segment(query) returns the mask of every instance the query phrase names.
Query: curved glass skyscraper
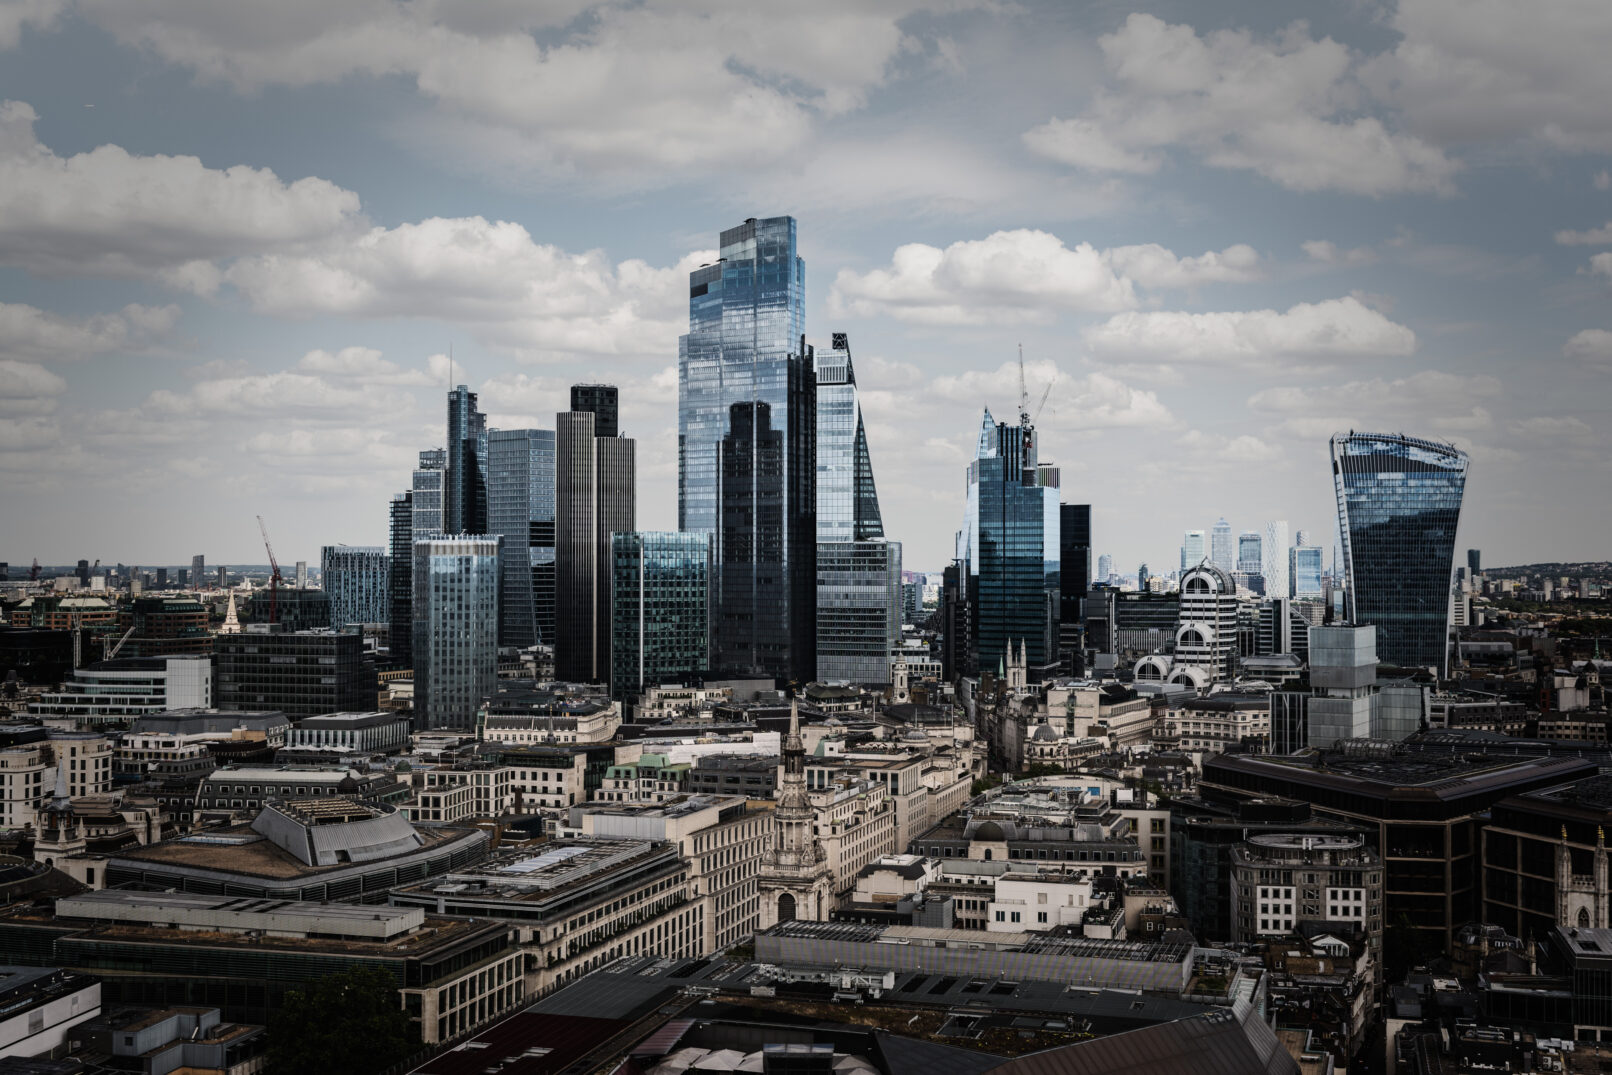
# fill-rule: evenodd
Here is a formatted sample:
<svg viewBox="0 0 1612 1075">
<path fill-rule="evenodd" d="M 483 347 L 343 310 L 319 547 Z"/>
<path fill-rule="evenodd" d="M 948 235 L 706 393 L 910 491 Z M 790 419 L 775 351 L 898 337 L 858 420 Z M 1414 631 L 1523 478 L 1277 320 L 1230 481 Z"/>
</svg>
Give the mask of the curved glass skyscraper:
<svg viewBox="0 0 1612 1075">
<path fill-rule="evenodd" d="M 1352 621 L 1377 627 L 1377 654 L 1383 662 L 1400 666 L 1434 668 L 1442 677 L 1447 671 L 1450 602 L 1454 551 L 1469 459 L 1451 445 L 1394 434 L 1351 433 L 1334 435 L 1330 443 Z"/>
</svg>

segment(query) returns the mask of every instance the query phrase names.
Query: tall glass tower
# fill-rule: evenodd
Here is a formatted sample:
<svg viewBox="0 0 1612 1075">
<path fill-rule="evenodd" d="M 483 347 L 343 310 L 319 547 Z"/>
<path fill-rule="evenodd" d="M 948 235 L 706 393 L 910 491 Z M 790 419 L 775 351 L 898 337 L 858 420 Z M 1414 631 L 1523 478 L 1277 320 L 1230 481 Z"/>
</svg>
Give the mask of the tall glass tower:
<svg viewBox="0 0 1612 1075">
<path fill-rule="evenodd" d="M 658 683 L 684 681 L 689 675 L 704 673 L 710 665 L 709 600 L 711 569 L 709 536 L 699 533 L 665 532 L 616 533 L 611 536 L 613 555 L 611 594 L 612 607 L 611 696 L 622 700 Z"/>
<path fill-rule="evenodd" d="M 412 532 L 415 538 L 441 535 L 447 531 L 445 508 L 447 480 L 448 452 L 441 448 L 420 451 L 418 461 L 418 466 L 412 475 Z"/>
<path fill-rule="evenodd" d="M 415 540 L 413 551 L 413 642 L 415 709 L 421 728 L 474 729 L 478 706 L 496 689 L 500 543 L 498 537 L 472 536 L 436 537 Z"/>
<path fill-rule="evenodd" d="M 1386 663 L 1446 672 L 1455 545 L 1469 458 L 1451 445 L 1394 434 L 1351 433 L 1334 435 L 1330 445 L 1352 622 L 1376 626 L 1377 656 Z"/>
<path fill-rule="evenodd" d="M 487 434 L 488 452 L 487 490 L 488 533 L 502 538 L 501 605 L 499 641 L 502 646 L 529 647 L 540 643 L 552 645 L 555 625 L 555 433 L 551 429 L 495 430 Z"/>
<path fill-rule="evenodd" d="M 768 675 L 802 682 L 815 676 L 816 394 L 812 360 L 804 345 L 804 263 L 796 252 L 796 223 L 791 216 L 749 220 L 720 234 L 720 260 L 690 273 L 690 330 L 679 342 L 679 529 L 711 534 L 715 562 L 713 664 L 721 674 Z"/>
<path fill-rule="evenodd" d="M 487 498 L 486 486 L 488 441 L 485 415 L 477 409 L 477 395 L 461 384 L 448 395 L 448 425 L 447 470 L 444 494 L 444 530 L 450 534 L 483 534 L 487 528 Z"/>
<path fill-rule="evenodd" d="M 1223 515 L 1211 529 L 1210 546 L 1210 559 L 1213 564 L 1228 574 L 1236 570 L 1236 554 L 1232 528 Z"/>
<path fill-rule="evenodd" d="M 390 505 L 389 526 L 390 569 L 389 596 L 389 653 L 393 667 L 412 667 L 412 595 L 413 493 L 409 491 L 394 495 Z"/>
<path fill-rule="evenodd" d="M 804 330 L 804 261 L 796 254 L 796 222 L 791 216 L 749 220 L 720 234 L 720 260 L 690 273 L 689 332 L 679 340 L 679 530 L 716 532 L 720 513 L 718 449 L 728 432 L 733 403 L 767 403 L 773 429 L 786 435 L 794 417 L 790 407 L 788 359 L 798 353 Z"/>
<path fill-rule="evenodd" d="M 555 677 L 570 682 L 606 682 L 610 681 L 612 534 L 632 532 L 636 526 L 635 442 L 628 437 L 596 437 L 595 412 L 569 411 L 556 414 L 555 451 Z"/>
<path fill-rule="evenodd" d="M 1244 531 L 1239 534 L 1236 572 L 1251 575 L 1259 575 L 1262 571 L 1262 541 L 1259 533 L 1255 531 Z"/>
<path fill-rule="evenodd" d="M 996 670 L 1005 662 L 1010 644 L 1025 646 L 1027 668 L 1034 679 L 1047 674 L 1058 662 L 1057 624 L 1061 585 L 1059 471 L 1038 461 L 1036 434 L 1026 415 L 1020 415 L 1020 424 L 994 423 L 988 410 L 983 413 L 976 458 L 967 471 L 967 519 L 958 541 L 958 558 L 966 562 L 976 658 L 972 664 L 982 672 Z"/>
<path fill-rule="evenodd" d="M 1185 530 L 1180 553 L 1180 570 L 1183 574 L 1190 569 L 1199 565 L 1209 554 L 1205 532 L 1201 530 Z"/>
<path fill-rule="evenodd" d="M 1287 520 L 1274 520 L 1266 523 L 1262 544 L 1262 574 L 1264 578 L 1264 594 L 1269 597 L 1285 598 L 1290 595 L 1289 560 L 1289 526 Z"/>
<path fill-rule="evenodd" d="M 890 656 L 899 638 L 901 618 L 901 544 L 885 540 L 847 334 L 834 333 L 828 350 L 815 351 L 817 448 L 816 453 L 816 678 L 825 682 L 884 684 L 890 681 Z"/>
</svg>

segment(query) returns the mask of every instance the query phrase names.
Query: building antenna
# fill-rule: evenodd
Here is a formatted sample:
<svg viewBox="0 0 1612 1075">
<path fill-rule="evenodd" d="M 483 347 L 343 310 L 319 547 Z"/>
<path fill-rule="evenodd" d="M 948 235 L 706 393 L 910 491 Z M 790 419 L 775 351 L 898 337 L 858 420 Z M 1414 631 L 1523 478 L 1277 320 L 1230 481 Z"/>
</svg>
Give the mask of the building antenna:
<svg viewBox="0 0 1612 1075">
<path fill-rule="evenodd" d="M 1019 394 L 1019 414 L 1021 426 L 1028 425 L 1030 420 L 1028 411 L 1029 397 L 1026 382 L 1023 355 L 1022 342 L 1018 346 L 1018 372 L 1020 393 Z"/>
</svg>

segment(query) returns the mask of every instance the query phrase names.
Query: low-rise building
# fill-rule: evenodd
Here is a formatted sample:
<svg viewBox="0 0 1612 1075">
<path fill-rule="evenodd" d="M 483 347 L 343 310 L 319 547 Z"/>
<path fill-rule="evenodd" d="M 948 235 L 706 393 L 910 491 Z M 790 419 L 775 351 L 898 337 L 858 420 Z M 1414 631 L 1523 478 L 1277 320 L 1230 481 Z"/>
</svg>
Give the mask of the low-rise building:
<svg viewBox="0 0 1612 1075">
<path fill-rule="evenodd" d="M 1303 923 L 1359 934 L 1365 938 L 1367 953 L 1373 965 L 1380 965 L 1383 927 L 1383 862 L 1361 836 L 1269 833 L 1252 835 L 1232 850 L 1231 892 L 1233 905 L 1232 928 L 1233 941 L 1255 941 L 1284 936 Z"/>
<path fill-rule="evenodd" d="M 342 768 L 317 769 L 287 766 L 267 767 L 246 767 L 226 766 L 215 770 L 202 779 L 197 792 L 195 811 L 197 823 L 209 815 L 228 816 L 254 813 L 274 800 L 338 797 L 400 803 L 407 798 L 409 790 L 388 773 L 371 773 Z"/>
<path fill-rule="evenodd" d="M 389 899 L 395 906 L 425 908 L 443 914 L 495 920 L 514 926 L 525 954 L 525 995 L 535 997 L 624 956 L 650 954 L 663 958 L 689 958 L 703 954 L 705 903 L 692 895 L 691 868 L 674 844 L 647 840 L 579 840 L 550 841 L 537 853 L 521 850 L 499 855 L 479 865 L 429 881 L 392 888 Z"/>
<path fill-rule="evenodd" d="M 205 655 L 121 657 L 95 663 L 74 671 L 59 691 L 46 693 L 28 705 L 31 715 L 69 717 L 81 724 L 127 724 L 134 718 L 180 708 L 205 707 L 213 705 L 214 676 L 211 658 Z"/>
<path fill-rule="evenodd" d="M 478 734 L 484 741 L 523 745 L 605 743 L 612 739 L 621 723 L 619 705 L 598 689 L 580 685 L 550 683 L 539 686 L 514 684 L 504 685 L 481 706 L 477 715 Z"/>
<path fill-rule="evenodd" d="M 185 1006 L 155 1009 L 129 1006 L 116 1009 L 84 1024 L 73 1037 L 83 1043 L 80 1055 L 98 1054 L 114 1058 L 108 1066 L 144 1071 L 152 1075 L 168 1075 L 175 1072 L 245 1075 L 262 1069 L 269 1041 L 265 1026 L 224 1021 L 218 1008 Z"/>
<path fill-rule="evenodd" d="M 94 976 L 54 967 L 0 965 L 0 1057 L 28 1058 L 48 1055 L 63 1049 L 72 1029 L 96 1017 L 101 1012 L 101 981 Z"/>
<path fill-rule="evenodd" d="M 1264 749 L 1271 739 L 1270 692 L 1251 694 L 1223 692 L 1204 697 L 1188 699 L 1170 706 L 1153 735 L 1158 746 L 1189 752 L 1220 753 L 1234 747 Z"/>
<path fill-rule="evenodd" d="M 375 711 L 363 713 L 334 713 L 304 718 L 289 732 L 286 745 L 292 747 L 317 747 L 357 753 L 398 753 L 409 746 L 409 721 L 395 713 Z"/>
</svg>

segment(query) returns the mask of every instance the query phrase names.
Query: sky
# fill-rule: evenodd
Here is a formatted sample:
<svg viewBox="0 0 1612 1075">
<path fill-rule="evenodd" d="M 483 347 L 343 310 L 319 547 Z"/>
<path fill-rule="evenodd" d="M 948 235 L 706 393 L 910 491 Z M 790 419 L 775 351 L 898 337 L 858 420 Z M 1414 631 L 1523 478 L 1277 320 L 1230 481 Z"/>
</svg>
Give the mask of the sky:
<svg viewBox="0 0 1612 1075">
<path fill-rule="evenodd" d="M 687 271 L 713 257 L 719 231 L 752 216 L 795 215 L 806 269 L 808 337 L 849 332 L 888 537 L 904 542 L 907 567 L 937 571 L 950 557 L 982 406 L 1010 419 L 1019 406 L 1018 348 L 1046 459 L 1061 466 L 1064 501 L 1093 505 L 1094 554 L 1171 566 L 1184 530 L 1285 520 L 1330 545 L 1337 526 L 1326 439 L 1352 428 L 1450 440 L 1473 458 L 1459 542 L 1494 564 L 1607 558 L 1612 442 L 1612 6 L 1602 0 L 1080 4 L 971 0 L 773 1 L 422 0 L 0 0 L 0 560 L 263 563 L 256 515 L 265 517 L 281 561 L 317 560 L 321 544 L 384 544 L 390 495 L 406 488 L 417 451 L 444 443 L 446 388 L 470 384 L 495 428 L 549 427 L 576 380 L 619 384 L 625 432 L 638 438 L 640 527 L 676 528 L 676 337 L 687 328 Z"/>
</svg>

